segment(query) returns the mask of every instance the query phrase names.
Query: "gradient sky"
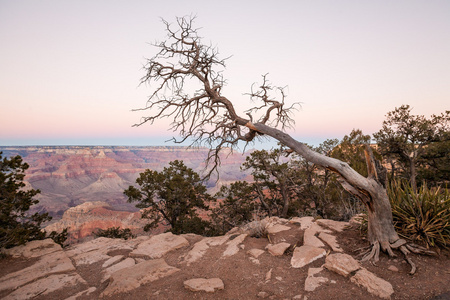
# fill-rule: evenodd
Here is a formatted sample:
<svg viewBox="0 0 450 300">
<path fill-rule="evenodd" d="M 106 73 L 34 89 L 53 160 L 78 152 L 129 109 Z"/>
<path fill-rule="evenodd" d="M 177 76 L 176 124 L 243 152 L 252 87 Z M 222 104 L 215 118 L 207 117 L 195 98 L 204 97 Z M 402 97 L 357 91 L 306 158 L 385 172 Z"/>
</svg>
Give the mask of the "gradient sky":
<svg viewBox="0 0 450 300">
<path fill-rule="evenodd" d="M 285 1 L 189 1 L 39 0 L 0 0 L 0 145 L 161 145 L 172 136 L 166 120 L 137 128 L 131 126 L 139 121 L 143 113 L 130 111 L 144 106 L 151 89 L 138 83 L 143 74 L 142 65 L 157 52 L 151 43 L 163 40 L 166 35 L 160 17 L 173 22 L 176 16 L 197 15 L 196 24 L 205 43 L 216 45 L 223 58 L 233 55 L 228 61 L 225 76 L 229 81 L 224 94 L 236 103 L 248 103 L 247 94 L 253 82 L 260 82 L 262 74 L 268 73 L 273 85 L 287 86 L 288 102 L 302 102 L 302 109 L 295 114 L 296 128 L 290 133 L 302 142 L 317 143 L 327 138 L 341 138 L 355 127 L 370 135 L 380 129 L 386 113 L 403 104 L 410 104 L 415 114 L 431 115 L 450 109 L 450 1 L 305 1 L 301 0 Z"/>
</svg>

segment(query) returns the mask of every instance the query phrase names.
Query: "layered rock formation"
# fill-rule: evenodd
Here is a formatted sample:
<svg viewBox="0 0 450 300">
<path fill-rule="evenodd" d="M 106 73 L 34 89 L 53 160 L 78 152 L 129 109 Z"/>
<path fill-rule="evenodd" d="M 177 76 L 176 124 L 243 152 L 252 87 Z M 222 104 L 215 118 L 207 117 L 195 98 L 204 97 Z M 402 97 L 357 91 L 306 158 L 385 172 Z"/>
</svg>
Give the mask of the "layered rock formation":
<svg viewBox="0 0 450 300">
<path fill-rule="evenodd" d="M 110 205 L 108 203 L 100 201 L 96 201 L 92 202 L 87 202 L 75 207 L 70 208 L 64 212 L 63 217 L 58 221 L 48 226 L 44 229 L 48 232 L 56 231 L 58 233 L 67 228 L 69 233 L 68 242 L 71 243 L 77 242 L 87 237 L 91 236 L 99 229 L 107 229 L 111 227 L 129 228 L 135 234 L 141 234 L 147 221 L 141 218 L 141 212 L 136 212 L 116 211 L 111 209 Z M 153 233 L 160 233 L 165 229 L 162 225 L 153 231 Z"/>
<path fill-rule="evenodd" d="M 107 203 L 115 210 L 138 211 L 133 204 L 127 203 L 123 191 L 131 185 L 134 185 L 139 173 L 147 169 L 161 171 L 171 160 L 183 160 L 185 164 L 199 173 L 203 171 L 208 150 L 204 148 L 197 149 L 182 147 L 111 147 L 97 146 L 93 147 L 71 146 L 55 146 L 49 147 L 43 146 L 41 147 L 0 147 L 4 156 L 20 155 L 30 165 L 25 178 L 28 186 L 42 191 L 36 198 L 41 202 L 37 205 L 32 207 L 33 211 L 47 211 L 53 216 L 55 220 L 59 219 L 68 208 L 76 206 L 86 202 L 103 201 Z M 221 175 L 218 183 L 213 179 L 206 184 L 213 194 L 221 184 L 244 179 L 248 174 L 240 171 L 240 166 L 245 159 L 246 154 L 236 153 L 225 153 L 222 160 Z"/>
</svg>

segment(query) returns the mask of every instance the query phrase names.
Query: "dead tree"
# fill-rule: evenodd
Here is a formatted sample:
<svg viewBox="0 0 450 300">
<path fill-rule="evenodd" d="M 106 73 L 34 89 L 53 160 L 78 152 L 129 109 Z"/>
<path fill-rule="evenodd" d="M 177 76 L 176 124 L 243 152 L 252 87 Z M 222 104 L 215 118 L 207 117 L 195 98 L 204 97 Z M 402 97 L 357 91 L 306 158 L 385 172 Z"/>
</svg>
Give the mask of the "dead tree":
<svg viewBox="0 0 450 300">
<path fill-rule="evenodd" d="M 415 266 L 408 257 L 409 251 L 417 252 L 422 251 L 399 238 L 393 225 L 392 212 L 385 185 L 385 173 L 374 158 L 370 147 L 366 146 L 366 156 L 368 176 L 364 177 L 351 168 L 347 163 L 315 152 L 304 144 L 294 139 L 283 130 L 293 125 L 292 113 L 296 105 L 286 106 L 284 89 L 272 86 L 264 74 L 262 84 L 256 89 L 252 89 L 249 95 L 256 105 L 243 113 L 245 117 L 236 111 L 232 101 L 221 93 L 225 83 L 222 73 L 225 67 L 225 59 L 219 59 L 217 49 L 202 43 L 197 29 L 193 27 L 194 18 L 178 18 L 173 25 L 163 20 L 168 34 L 166 41 L 155 44 L 159 52 L 145 64 L 146 75 L 140 81 L 154 86 L 154 91 L 149 97 L 146 107 L 141 109 L 149 112 L 150 116 L 144 117 L 136 126 L 146 123 L 152 124 L 157 119 L 168 118 L 172 120 L 171 129 L 180 135 L 181 139 L 174 139 L 177 144 L 191 139 L 194 146 L 207 146 L 211 149 L 208 156 L 208 162 L 213 165 L 209 172 L 216 171 L 220 161 L 219 152 L 225 148 L 235 148 L 240 141 L 248 143 L 261 136 L 274 138 L 309 161 L 339 174 L 344 188 L 358 197 L 365 204 L 368 214 L 368 238 L 372 247 L 362 260 L 378 261 L 380 250 L 387 252 L 390 256 L 394 256 L 393 249 L 398 248 L 405 256 L 412 267 L 411 273 L 415 273 Z M 278 94 L 279 98 L 273 98 L 272 93 Z"/>
</svg>

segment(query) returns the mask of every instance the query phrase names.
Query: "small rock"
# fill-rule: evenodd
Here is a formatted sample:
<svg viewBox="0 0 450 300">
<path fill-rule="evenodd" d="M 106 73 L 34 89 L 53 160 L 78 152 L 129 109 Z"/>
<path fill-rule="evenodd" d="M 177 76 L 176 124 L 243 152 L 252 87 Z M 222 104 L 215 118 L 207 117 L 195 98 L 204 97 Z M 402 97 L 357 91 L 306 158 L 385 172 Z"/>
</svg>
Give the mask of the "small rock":
<svg viewBox="0 0 450 300">
<path fill-rule="evenodd" d="M 251 257 L 249 257 L 250 261 L 255 264 L 258 265 L 260 264 L 260 261 L 258 259 Z"/>
<path fill-rule="evenodd" d="M 311 292 L 315 290 L 317 288 L 323 283 L 325 283 L 329 281 L 329 279 L 324 277 L 318 277 L 308 276 L 305 281 L 305 291 Z"/>
<path fill-rule="evenodd" d="M 399 270 L 396 266 L 392 265 L 391 265 L 387 268 L 390 270 L 394 272 L 398 272 Z"/>
<path fill-rule="evenodd" d="M 271 279 L 272 273 L 272 268 L 266 273 L 265 277 L 265 281 L 269 281 Z"/>
<path fill-rule="evenodd" d="M 268 297 L 270 295 L 266 292 L 259 292 L 257 296 L 259 298 L 263 298 L 263 299 Z"/>
<path fill-rule="evenodd" d="M 266 247 L 266 248 L 271 255 L 275 256 L 279 256 L 283 255 L 286 250 L 290 247 L 290 244 L 285 242 L 281 242 L 283 243 L 273 244 L 268 244 Z"/>
<path fill-rule="evenodd" d="M 278 276 L 274 278 L 277 279 L 275 280 L 282 281 L 282 277 L 280 276 Z"/>
<path fill-rule="evenodd" d="M 324 233 L 326 232 L 321 232 L 318 237 L 332 248 L 333 251 L 338 252 L 343 252 L 343 250 L 342 250 L 337 242 L 337 241 L 336 237 L 330 234 Z"/>
<path fill-rule="evenodd" d="M 206 278 L 194 278 L 196 279 L 192 279 L 185 281 L 184 280 L 184 284 L 185 288 L 190 290 L 194 292 L 202 291 L 209 292 L 214 292 L 217 290 L 223 290 L 224 288 L 224 284 L 222 280 L 218 278 L 204 279 Z"/>
<path fill-rule="evenodd" d="M 293 255 L 291 259 L 291 264 L 293 268 L 300 268 L 324 256 L 325 256 L 326 252 L 324 249 L 306 245 L 303 246 L 295 248 Z"/>
<path fill-rule="evenodd" d="M 346 277 L 347 276 L 351 273 L 357 270 L 361 267 L 359 262 L 349 255 L 347 254 L 335 253 L 337 254 L 331 254 L 327 256 L 324 267 L 341 275 Z"/>
<path fill-rule="evenodd" d="M 368 292 L 378 297 L 386 299 L 390 299 L 390 297 L 394 292 L 393 288 L 391 284 L 385 280 L 378 277 L 364 268 L 360 269 L 350 280 L 358 285 L 366 288 Z"/>
<path fill-rule="evenodd" d="M 311 292 L 315 290 L 317 288 L 323 283 L 325 283 L 329 281 L 329 279 L 324 277 L 315 277 L 313 276 L 323 271 L 323 270 L 322 266 L 321 268 L 309 268 L 308 271 L 308 275 L 305 281 L 305 291 Z"/>
<path fill-rule="evenodd" d="M 300 294 L 295 296 L 291 299 L 298 300 L 296 299 L 301 299 L 302 297 L 302 295 Z"/>
<path fill-rule="evenodd" d="M 254 258 L 257 258 L 265 252 L 264 250 L 260 249 L 259 249 L 253 248 L 255 249 L 251 249 L 246 253 L 248 254 Z"/>
</svg>

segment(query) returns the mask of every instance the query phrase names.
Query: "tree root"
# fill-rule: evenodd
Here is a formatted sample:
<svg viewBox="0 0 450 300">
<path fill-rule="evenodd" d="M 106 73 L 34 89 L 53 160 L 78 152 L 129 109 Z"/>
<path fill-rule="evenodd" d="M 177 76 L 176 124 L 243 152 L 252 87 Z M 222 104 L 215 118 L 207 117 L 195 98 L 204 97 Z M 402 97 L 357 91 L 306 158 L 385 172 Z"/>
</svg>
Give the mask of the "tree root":
<svg viewBox="0 0 450 300">
<path fill-rule="evenodd" d="M 411 275 L 415 274 L 417 268 L 416 266 L 409 256 L 410 253 L 429 255 L 438 255 L 433 251 L 429 250 L 421 246 L 415 244 L 411 244 L 407 243 L 405 239 L 399 239 L 392 243 L 384 243 L 380 244 L 380 242 L 376 241 L 370 246 L 368 247 L 369 249 L 360 254 L 364 257 L 360 260 L 363 262 L 368 261 L 372 261 L 373 264 L 376 265 L 375 263 L 379 261 L 380 247 L 383 251 L 387 252 L 390 257 L 394 257 L 396 256 L 392 249 L 399 249 L 403 254 L 406 261 L 411 267 L 411 271 L 408 273 Z M 357 250 L 363 250 L 367 248 L 364 247 Z"/>
</svg>

